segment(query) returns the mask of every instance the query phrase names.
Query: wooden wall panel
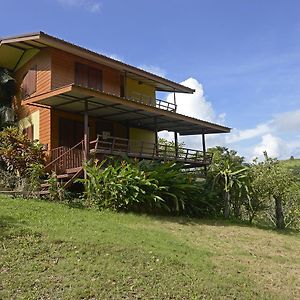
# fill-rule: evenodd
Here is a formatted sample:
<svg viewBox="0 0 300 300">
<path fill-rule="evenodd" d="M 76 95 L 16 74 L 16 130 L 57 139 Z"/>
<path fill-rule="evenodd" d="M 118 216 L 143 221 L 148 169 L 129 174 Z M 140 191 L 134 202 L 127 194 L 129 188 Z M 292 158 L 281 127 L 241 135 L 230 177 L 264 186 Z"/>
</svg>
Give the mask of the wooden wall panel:
<svg viewBox="0 0 300 300">
<path fill-rule="evenodd" d="M 83 117 L 82 115 L 75 114 L 63 111 L 57 110 L 52 110 L 51 113 L 51 144 L 52 148 L 55 148 L 59 146 L 59 119 L 62 118 L 66 119 L 79 121 L 84 122 Z M 125 126 L 119 123 L 115 122 L 111 122 L 113 126 L 113 135 L 119 137 L 124 138 L 128 138 L 128 133 L 127 135 L 128 130 Z M 102 120 L 91 117 L 89 117 L 90 140 L 93 141 L 92 140 L 96 139 L 96 123 Z M 82 135 L 83 137 L 83 133 L 82 131 Z"/>
<path fill-rule="evenodd" d="M 37 66 L 37 74 L 36 91 L 30 96 L 34 96 L 48 92 L 51 90 L 51 57 L 48 49 L 43 49 L 27 63 L 18 70 L 14 74 L 16 80 L 19 86 L 21 85 L 22 81 L 28 70 L 34 66 Z M 40 111 L 40 133 L 39 131 L 40 142 L 43 144 L 47 144 L 49 149 L 51 148 L 51 141 L 50 122 L 51 110 L 47 108 L 42 108 L 34 106 L 26 105 L 22 105 L 21 93 L 16 98 L 14 102 L 14 106 L 19 120 L 29 116 L 29 115 L 38 110 Z"/>
<path fill-rule="evenodd" d="M 98 68 L 102 70 L 103 74 L 103 91 L 115 95 L 120 96 L 120 72 L 106 66 L 89 61 L 77 56 L 70 54 L 64 52 L 56 49 L 51 49 L 52 65 L 52 89 L 55 89 L 67 85 L 71 84 L 75 82 L 75 63 L 81 63 L 87 65 L 94 68 Z"/>
</svg>

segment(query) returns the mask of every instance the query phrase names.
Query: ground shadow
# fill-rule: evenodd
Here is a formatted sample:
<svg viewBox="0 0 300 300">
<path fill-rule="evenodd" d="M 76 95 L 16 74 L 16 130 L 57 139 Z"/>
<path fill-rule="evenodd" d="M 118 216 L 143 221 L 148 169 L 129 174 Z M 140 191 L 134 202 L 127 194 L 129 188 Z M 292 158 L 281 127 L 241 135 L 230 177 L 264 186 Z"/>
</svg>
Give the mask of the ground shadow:
<svg viewBox="0 0 300 300">
<path fill-rule="evenodd" d="M 133 213 L 140 216 L 143 215 L 153 220 L 161 222 L 171 223 L 175 223 L 186 226 L 199 225 L 204 225 L 222 227 L 235 226 L 247 228 L 255 228 L 271 232 L 274 232 L 285 235 L 291 235 L 300 234 L 300 231 L 295 229 L 287 228 L 283 230 L 279 230 L 269 225 L 263 224 L 251 224 L 247 221 L 244 221 L 233 219 L 226 220 L 220 217 L 214 217 L 210 218 L 206 217 L 200 218 L 184 216 L 174 216 L 158 214 L 138 213 Z"/>
<path fill-rule="evenodd" d="M 0 216 L 0 239 L 1 239 L 5 237 L 9 236 L 10 232 L 11 234 L 11 229 L 12 229 L 19 226 L 18 220 L 10 216 L 2 216 L 4 215 Z"/>
</svg>

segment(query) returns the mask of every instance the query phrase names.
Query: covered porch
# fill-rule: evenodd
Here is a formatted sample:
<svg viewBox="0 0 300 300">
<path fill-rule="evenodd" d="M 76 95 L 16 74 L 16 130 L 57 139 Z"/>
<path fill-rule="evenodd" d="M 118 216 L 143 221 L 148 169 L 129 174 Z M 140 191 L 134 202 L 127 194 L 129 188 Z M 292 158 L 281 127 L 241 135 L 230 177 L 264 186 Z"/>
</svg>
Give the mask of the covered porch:
<svg viewBox="0 0 300 300">
<path fill-rule="evenodd" d="M 174 110 L 164 109 L 162 106 L 156 107 L 128 99 L 83 87 L 72 84 L 28 99 L 23 103 L 29 105 L 34 105 L 48 107 L 52 110 L 57 111 L 62 111 L 82 116 L 83 120 L 83 139 L 79 146 L 62 149 L 50 149 L 52 160 L 56 160 L 61 156 L 68 154 L 69 167 L 76 167 L 76 164 L 82 164 L 82 159 L 87 159 L 92 155 L 96 155 L 101 158 L 108 155 L 125 156 L 140 159 L 149 159 L 163 161 L 174 160 L 172 161 L 181 162 L 187 167 L 195 167 L 208 166 L 211 161 L 211 154 L 207 153 L 205 145 L 205 134 L 224 133 L 229 132 L 230 128 L 200 120 L 176 113 Z M 90 136 L 89 123 L 91 118 L 95 118 L 104 122 L 117 122 L 129 130 L 131 128 L 142 130 L 146 130 L 154 135 L 152 140 L 140 138 L 134 139 L 129 136 L 125 137 L 112 136 L 106 132 L 98 134 L 96 139 L 91 140 Z M 202 135 L 202 150 L 197 150 L 179 147 L 178 140 L 178 135 Z M 158 141 L 158 132 L 164 130 L 174 132 L 174 146 L 160 145 Z M 77 158 L 70 153 L 77 153 Z M 79 147 L 82 147 L 78 153 Z"/>
</svg>

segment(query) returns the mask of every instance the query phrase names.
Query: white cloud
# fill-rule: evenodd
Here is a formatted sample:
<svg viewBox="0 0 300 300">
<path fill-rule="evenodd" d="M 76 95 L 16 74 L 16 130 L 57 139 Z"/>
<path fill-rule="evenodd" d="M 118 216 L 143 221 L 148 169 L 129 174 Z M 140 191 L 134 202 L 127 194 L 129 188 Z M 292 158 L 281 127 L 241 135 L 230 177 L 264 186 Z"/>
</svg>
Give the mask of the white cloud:
<svg viewBox="0 0 300 300">
<path fill-rule="evenodd" d="M 212 147 L 218 145 L 225 146 L 229 148 L 239 150 L 240 155 L 246 156 L 247 161 L 257 157 L 262 158 L 265 150 L 270 157 L 276 157 L 282 159 L 287 158 L 292 155 L 296 157 L 300 156 L 300 137 L 298 133 L 300 126 L 300 109 L 298 110 L 281 113 L 266 121 L 258 124 L 252 128 L 242 129 L 234 128 L 230 134 L 226 134 L 206 135 L 207 146 Z M 212 103 L 207 100 L 204 93 L 203 87 L 200 82 L 193 78 L 189 78 L 181 83 L 182 84 L 196 90 L 194 94 L 176 94 L 176 98 L 178 106 L 178 113 L 215 123 L 224 124 L 225 117 L 225 113 L 217 115 Z M 201 136 L 181 136 L 179 141 L 183 141 L 187 147 L 196 148 L 198 149 L 202 147 L 202 140 Z M 159 135 L 172 141 L 175 135 L 171 132 L 164 132 Z M 173 94 L 169 94 L 166 101 L 173 102 Z"/>
<path fill-rule="evenodd" d="M 262 136 L 262 139 L 260 143 L 254 147 L 253 152 L 254 157 L 262 158 L 263 156 L 263 152 L 265 152 L 266 151 L 269 157 L 280 157 L 287 153 L 287 147 L 283 140 L 271 134 L 267 134 Z"/>
<path fill-rule="evenodd" d="M 147 65 L 139 65 L 138 68 L 142 69 L 149 72 L 157 75 L 161 77 L 166 77 L 166 71 L 161 68 L 157 66 Z"/>
<path fill-rule="evenodd" d="M 99 1 L 95 0 L 57 0 L 59 3 L 65 6 L 75 7 L 80 8 L 82 8 L 92 13 L 98 13 L 101 9 L 102 4 Z"/>
<path fill-rule="evenodd" d="M 225 114 L 224 113 L 217 116 L 215 112 L 211 102 L 207 101 L 204 95 L 203 85 L 194 78 L 190 78 L 180 83 L 185 86 L 186 86 L 195 90 L 194 94 L 176 94 L 176 101 L 178 105 L 177 112 L 181 114 L 187 115 L 207 121 L 217 123 L 224 123 Z M 173 102 L 173 94 L 169 94 L 166 101 Z"/>
<path fill-rule="evenodd" d="M 197 80 L 193 78 L 190 78 L 180 83 L 190 88 L 195 89 L 194 94 L 183 94 L 176 93 L 176 100 L 178 107 L 177 112 L 181 114 L 190 116 L 199 119 L 215 123 L 224 124 L 226 114 L 224 113 L 217 115 L 213 107 L 212 103 L 207 100 L 205 96 L 202 84 Z M 180 142 L 184 142 L 187 147 L 195 148 L 198 149 L 202 147 L 202 137 L 198 135 L 191 136 L 180 136 Z M 225 138 L 223 134 L 218 135 L 207 135 L 207 146 L 210 147 L 218 145 L 225 145 Z M 174 134 L 170 132 L 162 132 L 159 136 L 170 140 L 174 140 Z M 169 94 L 165 100 L 169 102 L 173 102 L 173 94 Z"/>
<path fill-rule="evenodd" d="M 227 136 L 226 141 L 228 143 L 233 143 L 238 142 L 244 140 L 250 139 L 261 136 L 270 132 L 271 130 L 271 128 L 268 123 L 261 123 L 263 124 L 259 124 L 254 128 L 243 130 L 233 129 L 231 133 Z"/>
<path fill-rule="evenodd" d="M 260 124 L 253 128 L 242 130 L 234 129 L 230 135 L 226 139 L 226 143 L 231 144 L 238 145 L 238 143 L 244 140 L 250 140 L 256 138 L 260 138 L 260 142 L 252 147 L 252 148 L 248 153 L 248 159 L 256 156 L 262 159 L 263 155 L 263 151 L 267 151 L 269 156 L 282 159 L 287 158 L 292 155 L 295 156 L 300 156 L 300 137 L 294 134 L 299 132 L 300 124 L 300 110 L 296 110 L 294 111 L 286 112 L 278 114 L 272 119 Z"/>
<path fill-rule="evenodd" d="M 273 122 L 275 125 L 277 130 L 278 130 L 286 132 L 299 132 L 300 124 L 300 109 L 298 110 L 287 112 L 285 112 L 275 116 Z"/>
</svg>

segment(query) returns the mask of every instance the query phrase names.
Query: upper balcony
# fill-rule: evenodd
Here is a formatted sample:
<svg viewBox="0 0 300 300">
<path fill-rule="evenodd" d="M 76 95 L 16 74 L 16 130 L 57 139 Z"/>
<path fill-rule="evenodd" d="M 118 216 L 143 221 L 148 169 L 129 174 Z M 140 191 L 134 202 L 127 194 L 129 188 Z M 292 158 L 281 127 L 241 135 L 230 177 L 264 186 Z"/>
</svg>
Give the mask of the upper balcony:
<svg viewBox="0 0 300 300">
<path fill-rule="evenodd" d="M 153 99 L 152 97 L 145 95 L 141 93 L 135 93 L 134 96 L 125 97 L 127 98 L 127 99 L 141 103 L 150 105 L 155 107 L 161 109 L 172 112 L 176 112 L 177 110 L 177 105 L 178 104 L 159 99 Z"/>
</svg>

